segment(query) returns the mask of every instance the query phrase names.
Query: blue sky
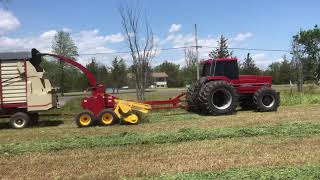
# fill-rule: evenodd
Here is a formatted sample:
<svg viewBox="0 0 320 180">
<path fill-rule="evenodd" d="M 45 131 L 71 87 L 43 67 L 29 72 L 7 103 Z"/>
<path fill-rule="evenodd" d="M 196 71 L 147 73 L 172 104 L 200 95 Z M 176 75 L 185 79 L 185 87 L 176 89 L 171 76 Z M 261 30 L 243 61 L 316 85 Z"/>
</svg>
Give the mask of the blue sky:
<svg viewBox="0 0 320 180">
<path fill-rule="evenodd" d="M 234 0 L 215 1 L 211 0 L 144 0 L 142 3 L 158 42 L 158 48 L 167 48 L 193 44 L 193 27 L 195 23 L 198 25 L 199 45 L 215 46 L 218 37 L 223 34 L 229 38 L 230 47 L 281 49 L 290 49 L 291 37 L 301 29 L 312 28 L 315 24 L 319 24 L 320 16 L 318 12 L 320 1 L 313 0 L 307 1 L 284 0 L 280 1 L 272 0 L 267 1 L 249 0 L 238 1 Z M 70 32 L 79 48 L 80 53 L 91 53 L 125 51 L 127 50 L 121 31 L 120 17 L 118 11 L 120 1 L 116 0 L 101 1 L 59 0 L 52 1 L 46 0 L 30 0 L 26 1 L 11 0 L 7 7 L 0 8 L 0 51 L 9 51 L 28 50 L 35 46 L 42 51 L 50 51 L 51 42 L 56 31 L 64 29 Z M 256 51 L 250 51 L 256 62 L 259 66 L 264 68 L 273 61 L 279 61 L 285 53 L 276 53 Z M 155 65 L 167 60 L 183 65 L 184 59 L 183 50 L 176 51 L 158 51 L 153 64 Z M 96 56 L 100 62 L 108 64 L 117 55 L 128 58 L 127 54 Z M 236 56 L 242 59 L 249 51 L 233 51 Z M 206 58 L 210 49 L 200 49 L 200 58 Z M 78 59 L 83 63 L 87 63 L 91 57 L 82 56 Z"/>
</svg>

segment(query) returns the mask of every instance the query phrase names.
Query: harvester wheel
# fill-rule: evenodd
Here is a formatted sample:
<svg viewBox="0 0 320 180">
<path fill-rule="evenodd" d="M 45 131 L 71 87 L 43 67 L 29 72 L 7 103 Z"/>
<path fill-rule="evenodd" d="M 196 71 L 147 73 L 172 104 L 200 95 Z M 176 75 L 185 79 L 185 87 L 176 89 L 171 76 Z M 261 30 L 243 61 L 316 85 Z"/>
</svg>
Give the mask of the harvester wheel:
<svg viewBox="0 0 320 180">
<path fill-rule="evenodd" d="M 274 89 L 268 88 L 262 88 L 258 90 L 257 90 L 253 97 L 253 100 L 256 106 L 257 106 L 257 110 L 261 112 L 276 111 L 277 111 L 278 108 L 280 103 L 280 98 L 278 94 Z"/>
<path fill-rule="evenodd" d="M 20 129 L 24 128 L 28 126 L 30 122 L 30 118 L 28 114 L 24 112 L 18 112 L 14 114 L 13 114 L 10 119 L 10 126 L 15 129 Z"/>
<path fill-rule="evenodd" d="M 197 112 L 197 113 L 201 111 L 201 108 L 200 103 L 198 98 L 201 87 L 203 87 L 207 79 L 206 77 L 202 77 L 197 81 L 190 87 L 188 88 L 186 96 L 186 100 L 188 105 L 188 109 L 187 110 L 191 112 Z"/>
<path fill-rule="evenodd" d="M 101 126 L 109 126 L 115 124 L 118 120 L 118 118 L 113 110 L 109 109 L 107 109 L 103 110 L 100 114 L 99 112 L 99 119 L 98 121 Z"/>
<path fill-rule="evenodd" d="M 231 114 L 235 112 L 238 105 L 238 100 L 239 98 L 237 93 L 231 84 L 228 83 L 224 81 L 213 81 L 206 83 L 202 88 L 200 92 L 199 98 L 202 103 L 202 107 L 206 109 L 207 113 L 211 114 L 212 115 L 220 115 Z"/>
<path fill-rule="evenodd" d="M 94 116 L 92 112 L 90 111 L 84 111 L 80 113 L 79 113 L 75 120 L 77 125 L 79 128 L 88 127 L 92 125 L 93 125 L 94 121 Z"/>
</svg>

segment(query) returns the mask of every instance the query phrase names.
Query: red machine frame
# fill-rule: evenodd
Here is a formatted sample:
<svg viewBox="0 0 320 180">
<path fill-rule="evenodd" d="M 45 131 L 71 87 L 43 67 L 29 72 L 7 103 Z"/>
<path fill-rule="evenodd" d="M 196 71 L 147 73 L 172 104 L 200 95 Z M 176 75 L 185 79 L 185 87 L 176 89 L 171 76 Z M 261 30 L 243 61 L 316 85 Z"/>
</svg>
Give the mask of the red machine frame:
<svg viewBox="0 0 320 180">
<path fill-rule="evenodd" d="M 93 112 L 96 117 L 103 109 L 108 108 L 114 108 L 115 104 L 115 99 L 119 99 L 117 97 L 110 95 L 112 94 L 105 93 L 105 86 L 102 84 L 97 84 L 97 81 L 93 74 L 86 68 L 77 62 L 69 58 L 53 54 L 45 53 L 40 56 L 51 56 L 70 64 L 76 67 L 82 71 L 88 78 L 89 82 L 89 88 L 92 92 L 92 96 L 83 98 L 82 105 L 83 109 L 89 110 Z M 209 81 L 223 80 L 232 84 L 240 94 L 251 94 L 255 92 L 262 87 L 271 87 L 272 81 L 272 77 L 270 76 L 239 75 L 239 79 L 231 80 L 224 76 L 208 76 L 207 79 Z M 167 100 L 146 101 L 142 102 L 151 105 L 153 109 L 160 109 L 181 108 L 185 108 L 188 106 L 181 103 L 184 101 L 180 100 L 187 94 L 184 92 L 174 97 Z M 237 58 L 220 58 L 216 61 L 237 61 Z M 202 64 L 207 64 L 212 63 L 213 60 L 207 60 L 202 62 Z"/>
<path fill-rule="evenodd" d="M 53 54 L 45 53 L 46 54 L 41 54 L 41 56 L 51 56 L 56 58 L 59 60 L 63 61 L 76 67 L 84 73 L 87 77 L 89 81 L 89 87 L 88 89 L 92 91 L 92 95 L 90 97 L 86 97 L 82 100 L 82 104 L 83 109 L 89 110 L 93 112 L 95 116 L 99 116 L 98 115 L 103 109 L 108 108 L 114 108 L 115 104 L 115 99 L 119 99 L 117 97 L 110 95 L 112 94 L 105 93 L 105 86 L 102 84 L 97 84 L 97 81 L 93 74 L 86 68 L 79 63 L 69 58 L 67 58 L 63 56 Z M 180 99 L 186 95 L 185 91 L 179 95 L 168 100 L 146 101 L 143 102 L 143 103 L 151 105 L 153 109 L 159 109 L 180 108 L 186 108 L 186 105 L 182 105 L 181 102 L 184 102 Z"/>
</svg>

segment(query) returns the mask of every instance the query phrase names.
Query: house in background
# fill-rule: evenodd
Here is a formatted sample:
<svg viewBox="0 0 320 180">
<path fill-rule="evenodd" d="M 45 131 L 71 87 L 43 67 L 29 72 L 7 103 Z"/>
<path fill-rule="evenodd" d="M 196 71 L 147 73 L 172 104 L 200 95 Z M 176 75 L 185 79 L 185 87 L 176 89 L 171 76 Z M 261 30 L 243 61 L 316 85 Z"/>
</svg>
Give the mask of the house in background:
<svg viewBox="0 0 320 180">
<path fill-rule="evenodd" d="M 164 72 L 155 72 L 151 74 L 152 79 L 153 77 L 153 82 L 151 86 L 151 88 L 167 88 L 167 81 L 168 75 Z"/>
</svg>

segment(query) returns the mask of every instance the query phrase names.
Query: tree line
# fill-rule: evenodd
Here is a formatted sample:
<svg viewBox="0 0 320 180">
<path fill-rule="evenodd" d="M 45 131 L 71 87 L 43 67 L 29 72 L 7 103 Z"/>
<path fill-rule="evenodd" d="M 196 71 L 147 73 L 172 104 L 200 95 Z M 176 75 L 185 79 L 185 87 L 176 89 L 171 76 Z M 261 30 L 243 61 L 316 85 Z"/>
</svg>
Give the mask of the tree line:
<svg viewBox="0 0 320 180">
<path fill-rule="evenodd" d="M 299 81 L 318 84 L 320 76 L 320 55 L 318 46 L 320 37 L 320 30 L 316 25 L 313 29 L 307 30 L 301 30 L 298 34 L 293 37 L 293 48 L 300 47 L 293 50 L 293 54 L 291 60 L 284 55 L 281 62 L 275 62 L 271 64 L 265 69 L 260 69 L 256 64 L 252 56 L 248 53 L 245 59 L 239 65 L 240 75 L 269 75 L 273 77 L 273 84 L 285 84 L 294 83 L 299 85 Z M 168 87 L 184 87 L 191 84 L 196 81 L 197 58 L 192 47 L 185 49 L 185 65 L 182 66 L 168 60 L 154 67 L 148 66 L 146 70 L 147 74 L 146 86 L 150 86 L 152 82 L 151 72 L 164 72 L 168 75 L 167 82 Z M 135 88 L 136 84 L 133 78 L 128 76 L 129 73 L 133 74 L 135 69 L 134 65 L 128 66 L 123 58 L 115 57 L 110 66 L 100 63 L 96 58 L 92 58 L 90 62 L 86 66 L 95 76 L 99 82 L 104 84 L 115 92 L 124 86 L 129 86 L 129 88 Z M 85 76 L 75 68 L 61 61 L 54 61 L 44 60 L 43 67 L 47 71 L 46 75 L 51 81 L 54 86 L 59 87 L 61 92 L 76 91 L 81 91 L 86 88 L 88 84 Z M 61 31 L 56 34 L 52 45 L 52 49 L 54 53 L 66 56 L 75 60 L 78 56 L 77 48 L 68 32 Z M 234 57 L 233 52 L 228 50 L 228 39 L 222 35 L 218 41 L 218 47 L 209 53 L 210 58 Z"/>
</svg>

